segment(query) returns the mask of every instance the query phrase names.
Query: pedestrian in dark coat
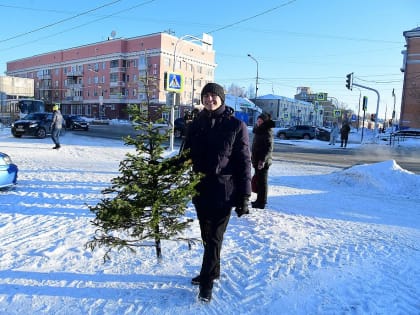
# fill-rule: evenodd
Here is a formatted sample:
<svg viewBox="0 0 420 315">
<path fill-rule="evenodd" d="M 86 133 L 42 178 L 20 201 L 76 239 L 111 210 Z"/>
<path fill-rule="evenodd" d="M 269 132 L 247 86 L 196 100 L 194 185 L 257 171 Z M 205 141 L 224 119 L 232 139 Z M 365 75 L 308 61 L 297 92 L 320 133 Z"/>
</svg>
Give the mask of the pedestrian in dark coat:
<svg viewBox="0 0 420 315">
<path fill-rule="evenodd" d="M 256 176 L 257 199 L 252 203 L 252 208 L 257 208 L 264 209 L 267 202 L 268 180 L 268 172 L 269 168 L 272 163 L 273 137 L 272 128 L 274 124 L 267 114 L 260 114 L 257 119 L 256 124 L 253 129 L 253 135 L 254 133 L 252 148 L 252 165 L 254 169 L 254 176 Z"/>
<path fill-rule="evenodd" d="M 248 204 L 251 193 L 251 166 L 248 131 L 245 123 L 233 116 L 233 109 L 224 104 L 225 98 L 224 88 L 215 83 L 207 83 L 201 93 L 201 98 L 204 108 L 188 126 L 185 139 L 184 150 L 188 150 L 193 166 L 193 171 L 198 172 L 204 175 L 200 182 L 196 187 L 197 194 L 193 199 L 199 221 L 204 248 L 204 252 L 201 270 L 199 275 L 192 279 L 192 283 L 200 286 L 199 299 L 210 302 L 214 280 L 220 277 L 220 255 L 223 238 L 233 206 L 239 217 L 248 212 Z"/>
<path fill-rule="evenodd" d="M 341 147 L 342 147 L 346 148 L 348 140 L 348 136 L 350 131 L 350 127 L 348 123 L 346 121 L 342 126 L 340 130 L 341 138 Z"/>
</svg>

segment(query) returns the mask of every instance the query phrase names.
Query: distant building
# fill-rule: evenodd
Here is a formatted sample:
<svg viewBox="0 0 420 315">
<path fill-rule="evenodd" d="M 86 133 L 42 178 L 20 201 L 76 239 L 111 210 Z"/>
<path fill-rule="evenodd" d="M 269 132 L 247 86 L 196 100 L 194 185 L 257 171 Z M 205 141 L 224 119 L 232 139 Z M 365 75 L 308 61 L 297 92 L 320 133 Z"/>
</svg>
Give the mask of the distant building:
<svg viewBox="0 0 420 315">
<path fill-rule="evenodd" d="M 406 50 L 403 51 L 404 59 L 401 70 L 404 74 L 403 88 L 401 105 L 400 120 L 399 124 L 402 128 L 407 127 L 416 128 L 420 128 L 420 26 L 412 30 L 403 32 L 406 42 Z"/>
<path fill-rule="evenodd" d="M 313 103 L 302 100 L 288 98 L 283 96 L 268 94 L 269 95 L 259 96 L 255 101 L 256 105 L 261 108 L 263 112 L 269 113 L 275 122 L 277 127 L 283 127 L 299 125 L 322 125 L 323 121 L 323 110 L 322 106 L 313 104 Z"/>
<path fill-rule="evenodd" d="M 202 40 L 189 34 L 179 38 L 167 33 L 156 33 L 127 39 L 121 38 L 111 38 L 105 41 L 47 53 L 8 62 L 6 74 L 24 78 L 30 78 L 34 80 L 34 97 L 45 101 L 47 107 L 60 102 L 62 114 L 75 114 L 89 117 L 128 118 L 126 109 L 128 104 L 139 104 L 149 99 L 151 104 L 149 111 L 167 103 L 167 97 L 169 93 L 165 91 L 165 73 L 170 72 L 181 73 L 184 77 L 184 90 L 176 96 L 176 117 L 181 117 L 185 108 L 189 108 L 199 101 L 201 88 L 208 82 L 214 81 L 215 57 L 211 36 L 204 34 Z M 148 80 L 148 95 L 146 95 L 145 80 L 147 74 Z"/>
<path fill-rule="evenodd" d="M 338 100 L 333 97 L 329 97 L 327 92 L 313 93 L 310 87 L 297 87 L 297 93 L 294 97 L 296 99 L 306 101 L 315 104 L 317 104 L 323 108 L 323 120 L 321 125 L 327 126 L 331 126 L 333 122 L 341 122 L 342 118 L 342 114 L 340 111 L 340 115 L 337 115 L 338 105 Z M 333 101 L 333 100 L 335 100 L 335 105 Z"/>
<path fill-rule="evenodd" d="M 235 116 L 244 121 L 248 125 L 253 125 L 255 122 L 258 116 L 262 111 L 260 107 L 256 106 L 253 102 L 246 98 L 232 95 L 227 93 L 225 99 L 225 104 L 231 107 L 235 110 Z"/>
<path fill-rule="evenodd" d="M 5 122 L 9 123 L 12 119 L 16 111 L 16 104 L 18 99 L 27 98 L 34 98 L 34 80 L 32 79 L 9 76 L 0 76 L 0 118 L 3 123 Z"/>
</svg>

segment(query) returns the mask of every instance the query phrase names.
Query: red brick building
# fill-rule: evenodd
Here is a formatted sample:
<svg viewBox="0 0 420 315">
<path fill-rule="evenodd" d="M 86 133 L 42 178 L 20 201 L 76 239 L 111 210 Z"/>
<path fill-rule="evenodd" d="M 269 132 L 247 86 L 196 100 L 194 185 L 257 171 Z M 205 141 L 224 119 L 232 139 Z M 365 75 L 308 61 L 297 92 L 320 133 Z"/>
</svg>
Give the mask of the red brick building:
<svg viewBox="0 0 420 315">
<path fill-rule="evenodd" d="M 400 126 L 403 127 L 420 128 L 420 27 L 403 33 L 406 40 L 406 49 L 404 52 L 403 50 L 404 58 L 403 66 L 400 71 L 404 72 L 404 78 L 400 120 Z"/>
<path fill-rule="evenodd" d="M 126 39 L 114 39 L 87 45 L 42 54 L 8 62 L 6 75 L 34 79 L 34 94 L 35 98 L 44 100 L 48 108 L 55 103 L 61 103 L 62 114 L 75 114 L 90 117 L 102 117 L 124 119 L 128 118 L 126 111 L 127 104 L 138 104 L 147 100 L 144 77 L 154 78 L 152 87 L 147 90 L 150 102 L 155 107 L 166 103 L 168 93 L 164 90 L 164 78 L 165 72 L 175 72 L 183 74 L 185 79 L 184 89 L 177 98 L 177 109 L 176 116 L 182 115 L 182 107 L 190 107 L 199 101 L 201 88 L 205 84 L 214 80 L 215 58 L 211 36 L 204 34 L 202 39 L 190 35 L 186 35 L 179 38 L 167 33 L 157 33 Z"/>
</svg>

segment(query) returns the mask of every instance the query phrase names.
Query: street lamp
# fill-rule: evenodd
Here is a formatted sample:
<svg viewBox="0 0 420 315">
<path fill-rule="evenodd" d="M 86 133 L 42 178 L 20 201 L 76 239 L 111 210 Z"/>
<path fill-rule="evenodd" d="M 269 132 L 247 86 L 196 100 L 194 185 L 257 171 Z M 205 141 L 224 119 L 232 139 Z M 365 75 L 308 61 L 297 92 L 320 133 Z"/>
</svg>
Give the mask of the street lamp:
<svg viewBox="0 0 420 315">
<path fill-rule="evenodd" d="M 173 57 L 173 71 L 175 72 L 176 59 L 176 55 L 178 44 L 182 41 L 186 39 L 191 39 L 191 41 L 199 41 L 204 44 L 210 45 L 212 44 L 202 39 L 192 35 L 187 34 L 179 38 L 175 44 L 174 48 Z M 172 92 L 173 100 L 172 105 L 171 103 L 170 122 L 171 126 L 170 139 L 170 150 L 173 151 L 174 145 L 174 123 L 175 117 L 174 119 L 175 111 L 175 103 L 176 101 L 175 92 Z"/>
<path fill-rule="evenodd" d="M 394 119 L 396 115 L 395 108 L 396 102 L 396 98 L 395 91 L 393 88 L 392 93 L 392 95 L 394 99 L 393 109 L 392 116 L 392 120 L 391 118 L 392 124 L 392 130 L 396 130 L 394 128 L 395 122 L 394 124 Z M 396 122 L 396 119 L 395 120 Z"/>
<path fill-rule="evenodd" d="M 259 79 L 258 70 L 258 61 L 250 54 L 246 55 L 256 62 L 256 81 L 255 96 L 255 100 L 257 99 L 258 89 L 258 77 Z"/>
</svg>

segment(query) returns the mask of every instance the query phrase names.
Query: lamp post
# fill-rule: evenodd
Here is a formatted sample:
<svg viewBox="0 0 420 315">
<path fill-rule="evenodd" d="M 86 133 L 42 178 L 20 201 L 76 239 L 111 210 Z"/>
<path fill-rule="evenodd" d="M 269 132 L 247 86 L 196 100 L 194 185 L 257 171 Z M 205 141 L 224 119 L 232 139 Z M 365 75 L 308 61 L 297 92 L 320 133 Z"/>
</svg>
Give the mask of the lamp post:
<svg viewBox="0 0 420 315">
<path fill-rule="evenodd" d="M 259 65 L 257 60 L 250 54 L 247 55 L 247 56 L 254 60 L 256 64 L 256 81 L 255 96 L 255 100 L 257 99 L 258 89 L 258 80 L 259 76 L 258 71 L 258 67 Z"/>
<path fill-rule="evenodd" d="M 175 73 L 176 65 L 176 54 L 178 46 L 178 44 L 182 41 L 186 39 L 191 39 L 191 41 L 199 41 L 205 44 L 210 45 L 212 44 L 204 40 L 195 36 L 187 34 L 179 38 L 175 44 L 174 48 L 173 57 L 173 70 Z M 174 123 L 175 117 L 174 119 L 175 111 L 175 103 L 176 101 L 175 92 L 172 92 L 173 100 L 172 105 L 171 103 L 170 122 L 171 127 L 170 138 L 170 150 L 173 151 L 174 147 Z"/>
<path fill-rule="evenodd" d="M 396 130 L 394 128 L 395 122 L 394 124 L 394 119 L 396 115 L 395 111 L 396 99 L 395 91 L 393 88 L 392 93 L 392 95 L 394 99 L 393 109 L 391 123 L 392 121 L 392 131 Z"/>
</svg>

